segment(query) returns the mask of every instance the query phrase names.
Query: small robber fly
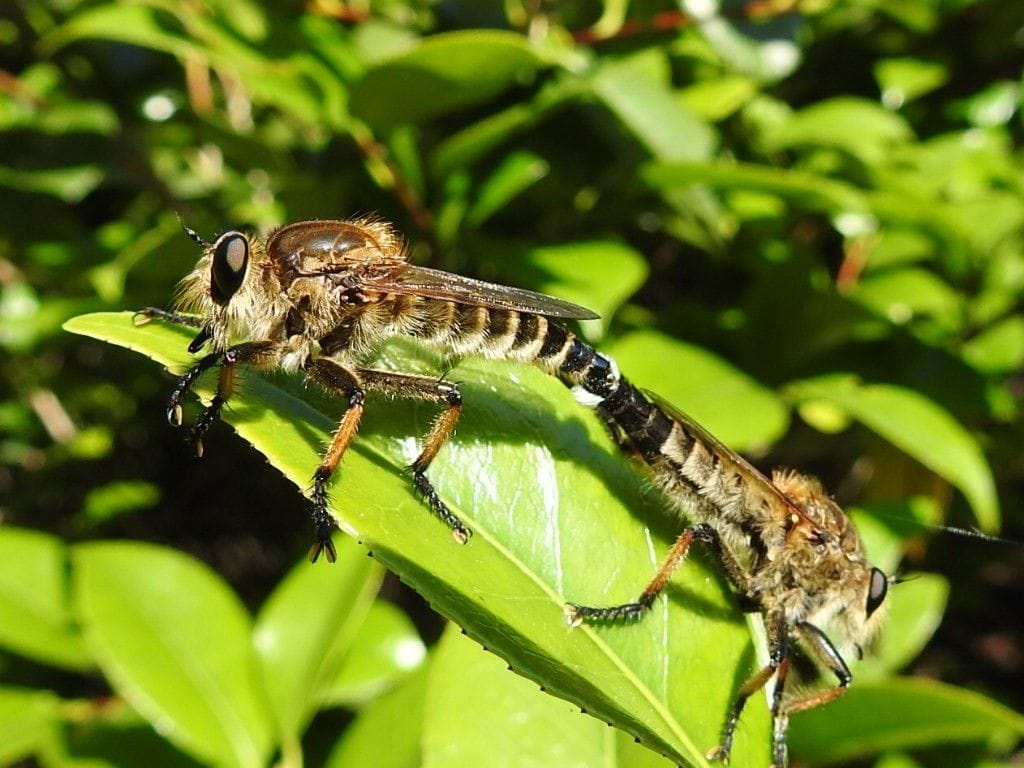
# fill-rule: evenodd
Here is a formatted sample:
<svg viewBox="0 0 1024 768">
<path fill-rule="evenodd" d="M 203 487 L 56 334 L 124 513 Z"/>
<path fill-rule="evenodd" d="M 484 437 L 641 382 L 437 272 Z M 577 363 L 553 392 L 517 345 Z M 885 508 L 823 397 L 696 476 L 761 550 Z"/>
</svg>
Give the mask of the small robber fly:
<svg viewBox="0 0 1024 768">
<path fill-rule="evenodd" d="M 694 523 L 680 534 L 662 564 L 636 601 L 604 608 L 569 604 L 565 610 L 571 625 L 637 620 L 651 607 L 696 540 L 708 548 L 730 581 L 744 610 L 762 613 L 767 631 L 769 662 L 741 685 L 725 722 L 721 744 L 708 752 L 707 757 L 727 762 L 740 715 L 748 698 L 775 678 L 770 707 L 773 719 L 773 765 L 782 768 L 787 762 L 786 740 L 790 714 L 832 702 L 846 690 L 853 678 L 842 654 L 852 650 L 859 657 L 881 626 L 889 581 L 883 572 L 866 561 L 859 536 L 850 521 L 815 478 L 790 471 L 775 470 L 772 481 L 700 427 L 694 420 L 651 394 L 643 393 L 620 376 L 594 405 L 608 425 L 614 439 L 625 450 L 646 462 L 654 479 L 680 513 Z M 785 683 L 798 646 L 838 678 L 838 686 L 802 696 L 785 697 Z M 832 631 L 841 641 L 835 645 L 825 631 Z"/>
<path fill-rule="evenodd" d="M 408 336 L 449 353 L 535 363 L 573 387 L 580 383 L 583 370 L 591 370 L 595 352 L 571 332 L 548 318 L 591 319 L 598 317 L 587 309 L 538 293 L 492 284 L 410 264 L 402 238 L 384 221 L 368 218 L 348 221 L 322 220 L 293 223 L 262 237 L 230 230 L 209 243 L 186 226 L 187 234 L 204 249 L 197 266 L 180 284 L 174 311 L 146 307 L 135 315 L 137 325 L 156 318 L 200 329 L 187 348 L 193 355 L 209 344 L 213 350 L 198 360 L 178 381 L 170 396 L 166 417 L 176 427 L 183 422 L 182 400 L 203 373 L 217 366 L 219 376 L 215 395 L 190 429 L 190 439 L 201 456 L 204 435 L 219 416 L 233 389 L 237 365 L 301 372 L 328 391 L 345 397 L 349 403 L 312 479 L 312 514 L 316 532 L 309 559 L 336 559 L 330 533 L 334 523 L 327 509 L 327 484 L 356 433 L 364 408 L 366 390 L 437 404 L 443 409 L 423 439 L 423 449 L 411 466 L 412 482 L 434 513 L 448 525 L 457 541 L 464 544 L 472 533 L 437 494 L 425 472 L 455 428 L 463 403 L 457 384 L 443 379 L 368 368 L 365 364 L 389 337 Z"/>
</svg>

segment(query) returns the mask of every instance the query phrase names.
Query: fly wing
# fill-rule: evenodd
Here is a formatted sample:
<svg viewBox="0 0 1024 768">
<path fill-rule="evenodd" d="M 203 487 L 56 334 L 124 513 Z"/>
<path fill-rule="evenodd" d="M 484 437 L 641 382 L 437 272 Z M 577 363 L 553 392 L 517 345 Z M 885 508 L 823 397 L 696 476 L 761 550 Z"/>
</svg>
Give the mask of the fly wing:
<svg viewBox="0 0 1024 768">
<path fill-rule="evenodd" d="M 646 396 L 673 419 L 680 422 L 694 437 L 708 446 L 725 461 L 733 463 L 742 473 L 749 483 L 761 486 L 767 494 L 776 497 L 784 507 L 793 511 L 802 518 L 807 519 L 797 505 L 770 480 L 754 466 L 711 434 L 691 417 L 655 393 L 644 390 Z"/>
<path fill-rule="evenodd" d="M 370 272 L 360 275 L 360 286 L 378 292 L 420 296 L 465 304 L 505 310 L 510 310 L 559 318 L 582 319 L 594 319 L 600 316 L 590 310 L 566 301 L 531 291 L 485 282 L 438 270 L 407 264 L 402 264 L 390 269 Z"/>
</svg>

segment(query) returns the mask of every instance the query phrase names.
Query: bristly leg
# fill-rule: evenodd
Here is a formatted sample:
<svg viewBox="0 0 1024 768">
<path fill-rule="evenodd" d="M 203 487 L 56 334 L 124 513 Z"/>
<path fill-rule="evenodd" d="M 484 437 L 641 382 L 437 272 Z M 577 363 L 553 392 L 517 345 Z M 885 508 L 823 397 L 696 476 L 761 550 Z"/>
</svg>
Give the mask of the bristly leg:
<svg viewBox="0 0 1024 768">
<path fill-rule="evenodd" d="M 308 360 L 305 369 L 308 375 L 327 390 L 340 394 L 348 399 L 348 405 L 340 420 L 337 428 L 319 466 L 314 474 L 311 496 L 313 504 L 312 516 L 315 532 L 315 539 L 307 554 L 311 562 L 316 562 L 322 553 L 328 562 L 336 562 L 336 551 L 331 538 L 334 521 L 328 510 L 327 485 L 356 433 L 364 408 L 364 389 L 356 373 L 337 362 L 328 358 L 321 357 Z"/>
<path fill-rule="evenodd" d="M 725 548 L 717 531 L 707 524 L 699 524 L 683 531 L 678 537 L 658 570 L 636 601 L 607 607 L 592 607 L 569 603 L 566 607 L 566 616 L 571 626 L 578 626 L 585 622 L 592 623 L 609 623 L 640 620 L 664 589 L 672 575 L 684 561 L 691 545 L 696 540 L 708 545 L 739 591 L 745 593 L 748 578 L 730 552 Z"/>
<path fill-rule="evenodd" d="M 180 378 L 173 389 L 169 398 L 166 414 L 169 422 L 172 426 L 181 426 L 183 421 L 182 407 L 181 402 L 199 378 L 208 370 L 219 363 L 223 357 L 223 353 L 215 352 L 207 355 L 202 358 Z"/>
<path fill-rule="evenodd" d="M 440 379 L 369 369 L 358 369 L 359 376 L 366 388 L 399 397 L 428 402 L 445 406 L 445 410 L 440 413 L 423 439 L 423 448 L 410 467 L 414 487 L 430 508 L 432 512 L 450 528 L 457 543 L 464 544 L 472 537 L 472 532 L 447 506 L 436 491 L 425 473 L 443 446 L 453 433 L 461 415 L 462 407 L 462 398 L 457 384 Z"/>
<path fill-rule="evenodd" d="M 776 683 L 772 711 L 774 719 L 781 700 L 789 663 L 789 645 L 788 628 L 782 617 L 767 617 L 766 621 L 769 638 L 769 663 L 745 681 L 738 691 L 728 714 L 722 736 L 722 743 L 706 753 L 706 759 L 728 763 L 736 730 L 743 710 L 750 696 L 763 688 L 772 677 L 776 675 Z M 777 742 L 772 753 L 777 757 Z"/>
<path fill-rule="evenodd" d="M 145 307 L 133 313 L 133 321 L 136 326 L 142 326 L 154 319 L 158 319 L 173 323 L 196 328 L 203 328 L 203 319 L 197 316 L 153 307 Z"/>
<path fill-rule="evenodd" d="M 276 343 L 272 341 L 243 343 L 229 348 L 222 353 L 216 352 L 206 355 L 178 381 L 171 395 L 167 410 L 168 419 L 173 426 L 182 425 L 182 400 L 202 374 L 215 365 L 220 364 L 218 386 L 210 405 L 206 406 L 189 433 L 188 441 L 194 446 L 197 455 L 201 456 L 203 452 L 202 438 L 211 426 L 219 419 L 224 406 L 234 391 L 234 366 L 241 364 L 259 365 L 264 361 L 272 359 Z"/>
<path fill-rule="evenodd" d="M 460 519 L 449 510 L 447 506 L 437 493 L 432 484 L 422 471 L 417 471 L 414 464 L 413 468 L 413 484 L 415 489 L 437 517 L 443 521 L 452 531 L 452 535 L 459 544 L 466 544 L 472 535 L 472 531 L 464 525 Z"/>
<path fill-rule="evenodd" d="M 320 466 L 313 475 L 313 489 L 311 495 L 313 504 L 312 517 L 315 533 L 314 540 L 308 551 L 308 558 L 311 563 L 316 563 L 322 553 L 328 563 L 336 562 L 336 549 L 332 539 L 332 533 L 334 522 L 328 511 L 328 500 L 326 488 L 331 474 Z"/>
</svg>

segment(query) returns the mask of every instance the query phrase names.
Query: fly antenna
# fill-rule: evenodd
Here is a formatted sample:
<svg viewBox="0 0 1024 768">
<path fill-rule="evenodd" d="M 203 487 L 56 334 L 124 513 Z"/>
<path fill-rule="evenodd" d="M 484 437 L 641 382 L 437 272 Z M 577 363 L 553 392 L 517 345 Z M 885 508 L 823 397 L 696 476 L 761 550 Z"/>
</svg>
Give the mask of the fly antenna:
<svg viewBox="0 0 1024 768">
<path fill-rule="evenodd" d="M 205 248 L 210 246 L 210 243 L 206 242 L 197 232 L 186 225 L 180 214 L 176 213 L 176 215 L 180 224 L 190 238 L 195 242 Z"/>
<path fill-rule="evenodd" d="M 1022 542 L 985 533 L 976 529 L 970 528 L 964 528 L 943 525 L 939 527 L 939 530 L 968 538 L 972 538 L 994 543 L 1016 546 L 1024 546 L 1024 542 Z"/>
</svg>

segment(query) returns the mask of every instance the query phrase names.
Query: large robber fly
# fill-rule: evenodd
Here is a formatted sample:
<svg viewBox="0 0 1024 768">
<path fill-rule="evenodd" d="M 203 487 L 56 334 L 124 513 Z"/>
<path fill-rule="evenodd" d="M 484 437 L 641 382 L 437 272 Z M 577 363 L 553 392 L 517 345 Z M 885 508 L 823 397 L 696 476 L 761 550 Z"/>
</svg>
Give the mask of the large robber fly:
<svg viewBox="0 0 1024 768">
<path fill-rule="evenodd" d="M 852 680 L 843 656 L 825 633 L 832 629 L 859 654 L 879 623 L 889 581 L 865 561 L 857 534 L 844 514 L 813 478 L 781 471 L 770 481 L 684 415 L 640 391 L 621 376 L 615 363 L 550 318 L 583 319 L 596 317 L 588 310 L 551 297 L 408 264 L 402 239 L 383 221 L 364 219 L 351 221 L 309 221 L 288 225 L 262 238 L 231 230 L 209 244 L 189 229 L 188 233 L 205 250 L 194 271 L 182 281 L 175 311 L 146 308 L 136 315 L 141 323 L 157 317 L 200 329 L 188 348 L 194 354 L 208 344 L 213 348 L 180 378 L 171 395 L 166 415 L 175 426 L 182 423 L 182 400 L 203 372 L 219 367 L 217 392 L 189 431 L 196 448 L 232 393 L 236 365 L 300 371 L 331 392 L 344 396 L 349 404 L 313 478 L 312 497 L 316 537 L 309 557 L 334 559 L 327 495 L 327 483 L 356 433 L 367 389 L 430 402 L 444 408 L 423 439 L 423 449 L 412 465 L 412 480 L 435 514 L 449 526 L 457 542 L 467 542 L 471 532 L 446 506 L 424 474 L 460 418 L 462 400 L 455 382 L 363 367 L 385 340 L 402 334 L 456 355 L 470 354 L 537 364 L 569 385 L 580 402 L 597 410 L 621 448 L 644 459 L 673 505 L 695 524 L 683 530 L 662 566 L 635 602 L 600 608 L 571 604 L 566 609 L 573 624 L 639 619 L 657 598 L 695 540 L 707 546 L 721 564 L 745 608 L 764 614 L 769 638 L 770 663 L 741 686 L 726 722 L 722 743 L 708 755 L 726 761 L 745 700 L 773 678 L 774 762 L 783 766 L 789 714 L 833 700 Z M 801 698 L 784 697 L 786 678 L 797 643 L 837 676 L 840 686 Z"/>
<path fill-rule="evenodd" d="M 181 282 L 174 312 L 149 307 L 136 314 L 138 324 L 158 318 L 200 329 L 187 350 L 196 354 L 205 346 L 213 347 L 175 384 L 166 413 L 173 426 L 182 425 L 182 400 L 203 373 L 216 366 L 220 374 L 215 395 L 190 429 L 190 440 L 201 455 L 204 435 L 218 418 L 232 391 L 237 365 L 302 372 L 329 392 L 343 396 L 349 403 L 312 479 L 312 515 L 317 533 L 309 557 L 335 560 L 327 498 L 327 484 L 356 433 L 363 412 L 365 391 L 378 391 L 444 407 L 423 439 L 421 452 L 411 466 L 413 483 L 435 514 L 449 526 L 456 540 L 464 544 L 472 533 L 435 492 L 425 473 L 458 422 L 463 404 L 457 384 L 441 379 L 364 367 L 386 339 L 404 335 L 457 355 L 474 354 L 492 358 L 535 363 L 574 386 L 595 355 L 592 349 L 549 318 L 592 319 L 596 314 L 568 302 L 529 291 L 487 283 L 408 263 L 403 241 L 388 223 L 375 219 L 306 221 L 288 225 L 263 238 L 236 231 L 225 232 L 210 244 L 190 229 L 186 231 L 204 250 L 196 268 Z"/>
</svg>

